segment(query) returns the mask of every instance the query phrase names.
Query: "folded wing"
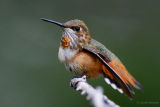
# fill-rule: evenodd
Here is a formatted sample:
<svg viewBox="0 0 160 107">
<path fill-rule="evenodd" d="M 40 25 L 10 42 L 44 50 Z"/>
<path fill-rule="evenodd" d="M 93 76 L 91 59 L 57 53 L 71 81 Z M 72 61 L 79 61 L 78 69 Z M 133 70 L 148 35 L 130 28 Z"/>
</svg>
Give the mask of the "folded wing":
<svg viewBox="0 0 160 107">
<path fill-rule="evenodd" d="M 135 80 L 127 70 L 125 67 L 117 57 L 106 48 L 105 47 L 105 46 L 93 39 L 92 39 L 90 44 L 86 46 L 84 46 L 83 50 L 95 55 L 103 64 L 103 66 L 102 67 L 105 79 L 105 81 L 109 84 L 115 89 L 122 93 L 123 92 L 130 98 L 132 98 L 132 94 L 134 94 L 134 92 L 130 86 L 130 84 L 134 86 L 135 88 L 140 89 L 141 89 L 140 83 Z"/>
</svg>

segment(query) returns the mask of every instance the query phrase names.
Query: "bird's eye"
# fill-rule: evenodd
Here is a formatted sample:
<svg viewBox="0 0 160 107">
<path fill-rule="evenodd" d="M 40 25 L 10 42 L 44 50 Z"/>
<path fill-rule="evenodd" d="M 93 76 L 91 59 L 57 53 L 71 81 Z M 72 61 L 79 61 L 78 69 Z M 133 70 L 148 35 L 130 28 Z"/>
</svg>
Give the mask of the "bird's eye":
<svg viewBox="0 0 160 107">
<path fill-rule="evenodd" d="M 77 31 L 80 31 L 80 27 L 75 27 L 76 32 Z"/>
<path fill-rule="evenodd" d="M 75 27 L 71 27 L 72 29 L 76 31 L 80 31 L 80 27 L 76 26 Z"/>
</svg>

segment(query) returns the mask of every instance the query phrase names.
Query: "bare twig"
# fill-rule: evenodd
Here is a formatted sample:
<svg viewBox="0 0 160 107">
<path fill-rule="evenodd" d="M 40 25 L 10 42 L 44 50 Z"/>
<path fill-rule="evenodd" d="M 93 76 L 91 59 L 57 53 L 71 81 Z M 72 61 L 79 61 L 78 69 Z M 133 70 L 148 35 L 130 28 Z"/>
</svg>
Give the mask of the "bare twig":
<svg viewBox="0 0 160 107">
<path fill-rule="evenodd" d="M 104 95 L 103 94 L 103 89 L 101 87 L 97 87 L 96 89 L 92 87 L 92 86 L 88 84 L 86 80 L 86 76 L 81 77 L 83 78 L 79 78 L 75 77 L 71 79 L 70 84 L 75 90 L 76 88 L 76 91 L 81 91 L 81 95 L 85 95 L 87 99 L 87 100 L 91 101 L 92 105 L 95 107 L 120 107 L 114 103 L 114 102 L 110 100 Z"/>
</svg>

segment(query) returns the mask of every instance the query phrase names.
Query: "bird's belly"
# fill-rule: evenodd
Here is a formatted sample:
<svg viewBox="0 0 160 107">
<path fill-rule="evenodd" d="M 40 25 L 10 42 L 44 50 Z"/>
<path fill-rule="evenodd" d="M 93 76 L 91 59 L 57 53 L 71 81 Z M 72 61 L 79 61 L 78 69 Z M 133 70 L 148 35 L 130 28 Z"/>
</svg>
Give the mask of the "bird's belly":
<svg viewBox="0 0 160 107">
<path fill-rule="evenodd" d="M 72 58 L 70 65 L 69 63 L 69 65 L 72 69 L 72 70 L 82 76 L 83 75 L 85 75 L 89 78 L 94 78 L 99 76 L 103 74 L 102 71 L 102 64 L 98 58 L 93 55 L 90 54 L 82 51 L 78 53 Z"/>
</svg>

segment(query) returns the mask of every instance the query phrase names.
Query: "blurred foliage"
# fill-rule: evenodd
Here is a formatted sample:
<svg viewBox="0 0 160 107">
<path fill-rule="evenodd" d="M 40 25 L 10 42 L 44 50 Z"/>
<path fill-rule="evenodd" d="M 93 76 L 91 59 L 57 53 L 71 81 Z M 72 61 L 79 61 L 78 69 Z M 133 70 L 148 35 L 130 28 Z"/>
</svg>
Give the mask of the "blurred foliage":
<svg viewBox="0 0 160 107">
<path fill-rule="evenodd" d="M 132 1 L 122 0 L 100 0 L 102 1 L 94 0 L 51 0 L 1 0 L 0 3 L 0 51 L 0 107 L 75 107 L 90 107 L 91 105 L 79 93 L 74 91 L 69 85 L 70 78 L 74 75 L 65 70 L 65 66 L 58 61 L 57 55 L 61 34 L 61 29 L 53 24 L 46 23 L 41 21 L 40 18 L 44 17 L 58 21 L 63 22 L 73 19 L 80 19 L 85 21 L 89 28 L 92 36 L 94 38 L 101 42 L 114 52 L 121 59 L 133 76 L 142 84 L 144 93 L 142 93 L 135 90 L 136 93 L 132 101 L 128 99 L 125 95 L 120 94 L 105 83 L 103 78 L 88 81 L 95 87 L 100 85 L 104 87 L 105 94 L 116 103 L 124 107 L 130 106 L 134 107 L 151 106 L 156 106 L 160 105 L 155 102 L 160 101 L 160 88 L 159 81 L 160 69 L 158 64 L 160 64 L 160 29 L 160 9 L 160 0 L 136 0 Z M 153 102 L 146 104 L 143 102 Z"/>
</svg>

